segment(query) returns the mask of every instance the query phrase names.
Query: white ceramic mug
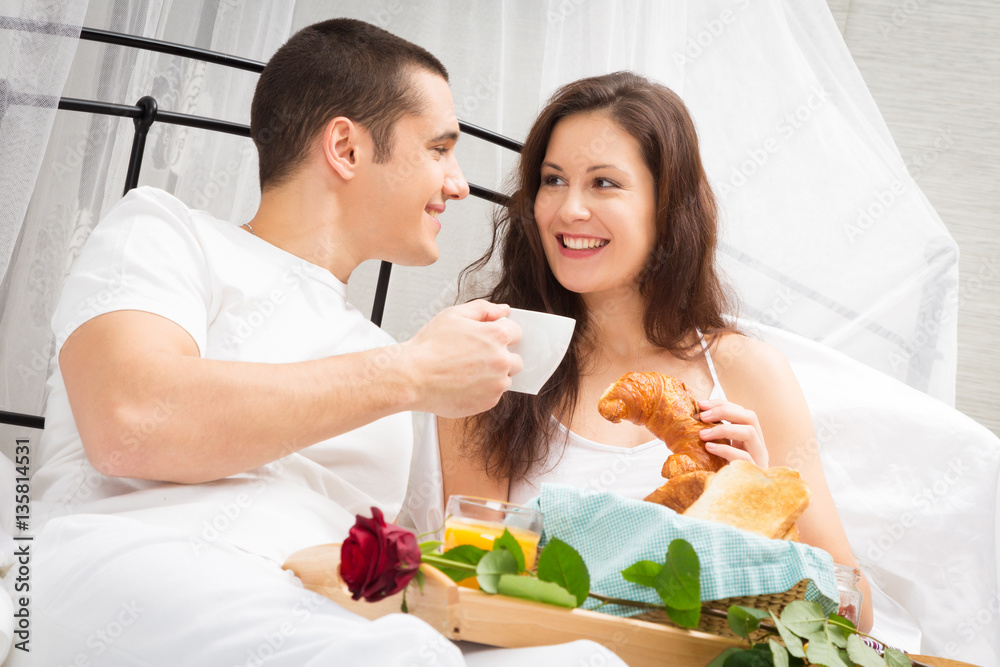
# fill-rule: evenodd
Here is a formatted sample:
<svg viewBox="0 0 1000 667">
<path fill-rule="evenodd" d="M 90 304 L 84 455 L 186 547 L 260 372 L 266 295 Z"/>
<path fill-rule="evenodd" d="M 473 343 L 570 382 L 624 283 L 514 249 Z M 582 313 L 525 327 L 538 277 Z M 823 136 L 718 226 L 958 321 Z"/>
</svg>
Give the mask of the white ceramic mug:
<svg viewBox="0 0 1000 667">
<path fill-rule="evenodd" d="M 576 323 L 575 319 L 541 312 L 512 308 L 509 317 L 521 327 L 522 335 L 520 342 L 508 346 L 511 351 L 521 356 L 524 366 L 523 370 L 512 377 L 511 391 L 533 394 L 537 394 L 559 365 L 568 348 Z"/>
</svg>

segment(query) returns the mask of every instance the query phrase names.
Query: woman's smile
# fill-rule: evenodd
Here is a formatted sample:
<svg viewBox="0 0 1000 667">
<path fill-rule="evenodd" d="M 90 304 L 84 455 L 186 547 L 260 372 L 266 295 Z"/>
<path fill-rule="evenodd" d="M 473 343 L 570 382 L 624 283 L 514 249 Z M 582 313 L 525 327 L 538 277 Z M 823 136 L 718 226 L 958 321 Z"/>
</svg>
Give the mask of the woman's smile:
<svg viewBox="0 0 1000 667">
<path fill-rule="evenodd" d="M 560 251 L 564 256 L 572 258 L 580 258 L 592 256 L 610 243 L 609 239 L 605 239 L 588 236 L 570 235 L 565 233 L 557 235 L 560 245 Z"/>
</svg>

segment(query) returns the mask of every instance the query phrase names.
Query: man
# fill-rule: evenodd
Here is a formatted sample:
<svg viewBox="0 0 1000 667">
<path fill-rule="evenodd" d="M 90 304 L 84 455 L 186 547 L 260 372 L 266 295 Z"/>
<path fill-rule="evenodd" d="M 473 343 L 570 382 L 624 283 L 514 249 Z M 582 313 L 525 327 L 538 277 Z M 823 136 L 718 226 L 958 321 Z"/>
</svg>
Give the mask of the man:
<svg viewBox="0 0 1000 667">
<path fill-rule="evenodd" d="M 477 301 L 443 311 L 406 343 L 396 344 L 348 303 L 345 285 L 354 268 L 369 258 L 421 266 L 436 260 L 440 212 L 469 192 L 453 151 L 459 132 L 444 67 L 427 51 L 359 21 L 333 20 L 305 28 L 277 51 L 260 78 L 252 106 L 251 133 L 259 152 L 262 199 L 255 217 L 241 228 L 190 209 L 167 193 L 145 187 L 128 194 L 95 229 L 66 283 L 54 320 L 58 366 L 52 378 L 34 488 L 37 507 L 50 518 L 34 544 L 33 664 L 295 665 L 314 664 L 462 664 L 456 648 L 416 618 L 396 614 L 370 623 L 303 589 L 279 566 L 291 553 L 308 546 L 342 540 L 357 514 L 378 506 L 391 518 L 403 502 L 412 444 L 409 409 L 461 417 L 492 407 L 522 364 L 506 347 L 521 335 L 504 306 Z"/>
</svg>

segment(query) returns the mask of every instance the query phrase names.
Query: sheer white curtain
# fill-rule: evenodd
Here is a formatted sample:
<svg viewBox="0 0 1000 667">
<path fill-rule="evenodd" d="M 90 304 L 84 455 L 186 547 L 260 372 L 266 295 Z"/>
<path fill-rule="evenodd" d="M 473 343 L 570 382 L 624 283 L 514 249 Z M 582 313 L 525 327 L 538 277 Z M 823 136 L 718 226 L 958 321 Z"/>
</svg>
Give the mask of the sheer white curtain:
<svg viewBox="0 0 1000 667">
<path fill-rule="evenodd" d="M 949 403 L 954 398 L 957 250 L 937 216 L 910 178 L 822 0 L 799 2 L 732 0 L 701 2 L 442 2 L 195 2 L 102 0 L 88 3 L 29 3 L 11 8 L 7 14 L 58 18 L 87 25 L 165 39 L 265 60 L 294 29 L 329 16 L 346 15 L 369 20 L 430 48 L 450 68 L 460 118 L 522 139 L 537 109 L 558 85 L 582 76 L 628 67 L 674 87 L 691 107 L 701 135 L 706 163 L 724 209 L 723 266 L 743 299 L 742 315 L 818 340 Z M 5 206 L 0 258 L 3 275 L 3 405 L 8 409 L 39 412 L 48 355 L 48 320 L 63 274 L 103 210 L 120 196 L 132 132 L 130 120 L 20 106 L 14 102 L 1 129 L 4 140 L 4 188 L 21 203 Z M 2 36 L 11 43 L 7 64 L 14 90 L 34 90 L 16 78 L 32 71 L 48 93 L 130 104 L 146 93 L 156 96 L 161 108 L 246 122 L 255 75 L 177 57 L 7 30 Z M 249 218 L 257 201 L 254 152 L 248 140 L 154 123 L 141 182 L 167 188 L 194 205 L 238 222 Z M 440 305 L 454 298 L 454 274 L 484 247 L 489 206 L 472 200 L 449 211 L 442 234 L 443 260 L 430 270 L 397 270 L 384 326 L 397 336 L 409 336 Z M 501 190 L 515 155 L 467 136 L 460 148 L 471 181 Z M 19 45 L 29 40 L 62 63 L 17 61 Z M 354 278 L 357 301 L 368 303 L 375 267 L 366 267 Z M 16 124 L 29 117 L 31 131 Z"/>
<path fill-rule="evenodd" d="M 3 278 L 2 341 L 3 409 L 40 414 L 51 346 L 50 319 L 66 272 L 101 214 L 122 195 L 134 124 L 128 119 L 66 111 L 46 113 L 55 118 L 49 138 L 39 129 L 29 151 L 19 148 L 24 145 L 21 128 L 3 123 L 1 153 L 23 159 L 25 152 L 42 164 L 33 182 L 3 181 L 5 202 L 8 191 L 31 197 L 26 216 L 5 223 L 2 234 L 18 242 Z M 153 95 L 162 109 L 247 123 L 255 75 L 167 55 L 126 48 L 65 39 L 78 52 L 63 61 L 62 80 L 53 83 L 48 94 L 132 105 L 143 95 Z M 277 2 L 194 2 L 105 0 L 74 3 L 74 21 L 79 25 L 145 36 L 236 54 L 253 59 L 266 59 L 289 35 L 292 7 Z M 140 182 L 165 188 L 201 208 L 209 208 L 223 217 L 246 218 L 253 212 L 256 198 L 256 158 L 249 140 L 159 123 L 150 131 Z M 10 73 L 48 69 L 46 63 L 30 62 L 11 67 Z M 40 114 L 36 108 L 15 107 L 33 119 Z M 25 4 L 19 15 L 32 16 L 35 9 Z M 26 32 L 20 39 L 39 40 Z"/>
<path fill-rule="evenodd" d="M 956 356 L 957 246 L 910 176 L 823 0 L 714 0 L 710 2 L 586 2 L 582 0 L 550 0 L 546 3 L 372 3 L 359 17 L 383 21 L 386 27 L 429 48 L 449 66 L 460 117 L 522 139 L 537 109 L 558 86 L 579 77 L 630 68 L 673 87 L 689 105 L 699 129 L 706 164 L 725 215 L 720 261 L 743 299 L 742 315 L 822 342 L 939 399 L 953 405 Z M 463 240 L 445 236 L 444 262 L 399 284 L 418 295 L 429 282 L 434 294 L 446 293 L 454 271 L 484 233 L 483 217 L 465 207 L 455 207 Z M 476 147 L 465 162 L 470 179 L 501 186 L 508 162 Z M 385 324 L 400 334 L 413 333 L 405 327 L 408 293 Z M 480 83 L 497 79 L 496 93 Z M 459 234 L 446 223 L 445 234 Z"/>
<path fill-rule="evenodd" d="M 734 39 L 733 51 L 717 53 L 711 44 L 685 77 L 684 90 L 702 124 L 711 175 L 727 209 L 728 221 L 723 257 L 731 275 L 746 295 L 746 316 L 818 340 L 953 405 L 957 331 L 957 246 L 910 176 L 829 15 L 823 2 L 787 2 L 755 15 L 740 11 L 746 1 L 733 3 L 734 21 L 718 39 Z M 726 119 L 725 109 L 739 109 L 740 124 Z M 723 78 L 731 70 L 731 87 L 708 83 Z M 716 10 L 709 10 L 704 21 L 718 21 Z"/>
<path fill-rule="evenodd" d="M 347 16 L 367 20 L 428 48 L 449 68 L 459 118 L 520 140 L 555 87 L 582 76 L 630 68 L 673 87 L 689 105 L 698 126 L 706 165 L 723 207 L 724 229 L 720 260 L 743 300 L 742 316 L 821 343 L 833 352 L 827 363 L 851 358 L 948 404 L 954 397 L 957 247 L 911 179 L 823 0 L 545 0 L 469 0 L 460 2 L 381 0 L 76 0 L 0 0 L 3 15 L 127 32 L 265 60 L 295 29 L 324 18 Z M 132 137 L 131 120 L 19 105 L 15 94 L 0 123 L 0 409 L 42 414 L 52 339 L 48 324 L 66 272 L 96 222 L 121 195 Z M 15 93 L 70 96 L 126 104 L 152 94 L 164 109 L 247 123 L 255 75 L 166 55 L 0 29 L 0 75 Z M 977 495 L 942 509 L 934 504 L 935 522 L 924 540 L 942 542 L 941 512 L 958 522 L 979 503 L 982 518 L 995 516 L 997 439 L 969 427 L 943 405 L 934 418 L 960 420 L 949 442 L 882 439 L 880 461 L 899 461 L 892 475 L 874 469 L 860 480 L 832 479 L 837 500 L 860 525 L 848 527 L 856 553 L 863 557 L 921 491 L 935 488 L 935 472 L 919 461 L 935 447 L 986 451 L 974 479 Z M 249 218 L 257 204 L 256 158 L 249 140 L 156 123 L 147 144 L 140 183 L 166 188 L 190 204 L 239 224 Z M 490 205 L 472 199 L 449 207 L 441 235 L 442 259 L 431 268 L 395 268 L 383 326 L 403 339 L 454 298 L 457 271 L 480 254 L 488 241 Z M 940 581 L 928 586 L 925 602 L 955 612 L 957 622 L 923 626 L 922 650 L 943 653 L 963 634 L 963 613 L 991 612 L 972 649 L 948 655 L 989 664 L 1000 654 L 996 596 L 996 546 L 974 564 L 967 580 L 982 583 L 965 601 Z M 517 156 L 467 136 L 458 145 L 468 180 L 500 191 Z M 921 582 L 919 555 L 899 546 L 873 564 L 890 600 L 913 600 L 906 593 Z M 838 439 L 866 432 L 849 427 L 820 442 L 833 470 L 857 470 L 856 449 L 838 447 Z M 370 304 L 377 267 L 371 262 L 352 276 L 352 299 L 364 309 Z M 877 397 L 851 415 L 853 426 L 878 421 Z M 830 393 L 816 392 L 818 415 L 831 406 Z M 3 429 L 0 450 L 8 454 L 14 438 Z M 867 501 L 880 509 L 867 518 L 861 509 Z"/>
<path fill-rule="evenodd" d="M 61 262 L 62 249 L 38 242 L 51 226 L 44 221 L 24 225 L 38 174 L 49 169 L 44 164 L 43 155 L 56 114 L 55 106 L 64 85 L 77 44 L 78 27 L 82 21 L 86 3 L 54 1 L 20 2 L 16 0 L 1 0 L 0 16 L 8 17 L 12 23 L 31 22 L 64 26 L 39 33 L 0 28 L 0 186 L 2 193 L 0 211 L 0 373 L 0 409 L 38 412 L 40 401 L 23 398 L 30 385 L 39 399 L 49 355 L 48 336 L 37 336 L 27 345 L 22 339 L 26 331 L 46 319 L 46 313 L 32 307 L 33 294 L 43 290 L 51 264 Z M 12 454 L 15 433 L 0 426 L 0 452 Z M 15 299 L 7 296 L 15 291 L 29 293 Z M 19 431 L 17 437 L 29 435 Z"/>
</svg>

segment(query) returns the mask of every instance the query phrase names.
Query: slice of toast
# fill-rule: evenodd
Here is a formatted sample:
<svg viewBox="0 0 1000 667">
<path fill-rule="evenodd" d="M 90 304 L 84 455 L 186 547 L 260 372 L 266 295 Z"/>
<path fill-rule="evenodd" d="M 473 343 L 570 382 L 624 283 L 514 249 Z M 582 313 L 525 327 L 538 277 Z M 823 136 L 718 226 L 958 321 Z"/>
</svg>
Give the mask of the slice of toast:
<svg viewBox="0 0 1000 667">
<path fill-rule="evenodd" d="M 789 541 L 800 542 L 800 535 L 796 525 L 793 524 L 792 527 L 780 538 Z"/>
<path fill-rule="evenodd" d="M 684 516 L 720 522 L 773 539 L 779 539 L 788 534 L 809 503 L 810 493 L 808 486 L 794 469 L 777 467 L 764 470 L 747 461 L 737 460 L 724 467 L 711 478 L 704 491 L 694 503 L 683 512 Z"/>
</svg>

